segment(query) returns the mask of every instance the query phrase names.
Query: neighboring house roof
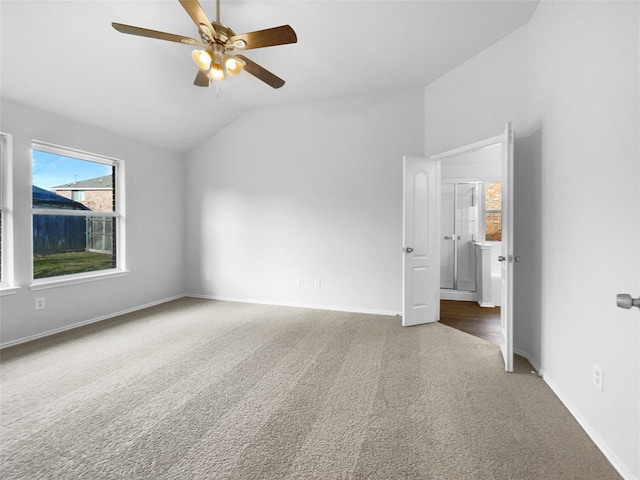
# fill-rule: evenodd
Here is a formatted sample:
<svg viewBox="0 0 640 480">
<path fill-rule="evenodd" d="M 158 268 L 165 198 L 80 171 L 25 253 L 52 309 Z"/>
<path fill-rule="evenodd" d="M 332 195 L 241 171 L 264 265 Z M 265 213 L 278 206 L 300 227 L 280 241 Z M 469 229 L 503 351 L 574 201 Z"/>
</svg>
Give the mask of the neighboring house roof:
<svg viewBox="0 0 640 480">
<path fill-rule="evenodd" d="M 101 177 L 93 178 L 70 183 L 52 187 L 53 189 L 58 190 L 79 190 L 102 189 L 113 189 L 113 180 L 112 175 L 107 175 Z"/>
<path fill-rule="evenodd" d="M 40 208 L 73 209 L 71 210 L 90 210 L 89 208 L 82 204 L 52 192 L 36 186 L 32 186 L 32 201 L 33 207 Z"/>
</svg>

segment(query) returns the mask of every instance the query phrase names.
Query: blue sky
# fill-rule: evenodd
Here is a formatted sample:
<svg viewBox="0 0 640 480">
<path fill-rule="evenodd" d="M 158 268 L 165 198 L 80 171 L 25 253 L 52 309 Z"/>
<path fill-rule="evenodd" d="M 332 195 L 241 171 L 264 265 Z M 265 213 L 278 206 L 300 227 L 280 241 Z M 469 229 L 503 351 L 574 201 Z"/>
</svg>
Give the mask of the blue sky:
<svg viewBox="0 0 640 480">
<path fill-rule="evenodd" d="M 41 188 L 50 189 L 51 187 L 108 175 L 112 172 L 112 166 L 63 156 L 35 150 L 33 150 L 33 184 Z"/>
</svg>

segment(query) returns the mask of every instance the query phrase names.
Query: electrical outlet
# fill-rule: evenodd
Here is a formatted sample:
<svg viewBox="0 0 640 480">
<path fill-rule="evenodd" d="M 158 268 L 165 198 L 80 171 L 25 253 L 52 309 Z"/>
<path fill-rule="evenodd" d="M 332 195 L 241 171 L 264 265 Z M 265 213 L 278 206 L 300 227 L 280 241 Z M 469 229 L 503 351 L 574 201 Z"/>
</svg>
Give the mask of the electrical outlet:
<svg viewBox="0 0 640 480">
<path fill-rule="evenodd" d="M 314 287 L 318 289 L 322 288 L 321 287 L 321 280 L 319 279 L 315 279 L 314 282 Z"/>
<path fill-rule="evenodd" d="M 300 288 L 301 286 L 301 278 L 299 277 L 295 277 L 293 281 L 296 288 Z"/>
<path fill-rule="evenodd" d="M 206 272 L 205 275 L 205 281 L 211 281 L 211 274 L 208 272 Z"/>
<path fill-rule="evenodd" d="M 35 310 L 41 310 L 45 309 L 46 305 L 46 302 L 44 297 L 39 297 L 35 299 Z"/>
<path fill-rule="evenodd" d="M 603 392 L 604 388 L 604 379 L 603 375 L 604 375 L 603 369 L 599 366 L 595 364 L 593 366 L 593 384 L 596 389 L 601 392 Z"/>
</svg>

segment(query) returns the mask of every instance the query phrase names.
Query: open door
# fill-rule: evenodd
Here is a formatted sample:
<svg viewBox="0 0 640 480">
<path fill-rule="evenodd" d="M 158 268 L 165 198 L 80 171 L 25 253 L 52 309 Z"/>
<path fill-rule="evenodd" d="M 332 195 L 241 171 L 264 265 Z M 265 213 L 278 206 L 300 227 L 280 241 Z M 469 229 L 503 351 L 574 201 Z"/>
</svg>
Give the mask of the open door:
<svg viewBox="0 0 640 480">
<path fill-rule="evenodd" d="M 440 255 L 438 242 L 440 225 L 439 218 L 440 183 L 439 161 L 414 157 L 404 157 L 403 257 L 403 326 L 408 326 L 433 322 L 439 320 L 439 297 Z"/>
<path fill-rule="evenodd" d="M 514 227 L 514 201 L 513 182 L 514 134 L 511 123 L 507 123 L 502 139 L 502 234 L 501 255 L 499 259 L 501 263 L 502 287 L 501 326 L 501 349 L 506 371 L 513 372 L 513 264 L 517 257 L 514 257 L 513 249 L 514 237 L 513 233 Z"/>
<path fill-rule="evenodd" d="M 499 258 L 501 262 L 502 291 L 501 320 L 501 350 L 506 371 L 513 372 L 513 263 L 518 261 L 518 257 L 514 256 L 513 251 L 514 208 L 513 169 L 514 132 L 509 121 L 506 126 L 503 134 L 483 140 L 429 157 L 438 162 L 438 172 L 440 172 L 440 162 L 458 158 L 486 148 L 500 145 L 502 197 L 502 231 L 501 254 Z M 438 183 L 440 180 L 440 173 L 438 173 Z"/>
</svg>

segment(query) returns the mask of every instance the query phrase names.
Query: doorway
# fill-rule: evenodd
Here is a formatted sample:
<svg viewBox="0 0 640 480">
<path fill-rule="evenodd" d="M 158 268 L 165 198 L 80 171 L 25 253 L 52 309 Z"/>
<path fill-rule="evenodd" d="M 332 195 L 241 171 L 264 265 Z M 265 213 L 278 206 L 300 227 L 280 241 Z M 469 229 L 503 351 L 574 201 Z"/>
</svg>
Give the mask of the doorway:
<svg viewBox="0 0 640 480">
<path fill-rule="evenodd" d="M 442 164 L 473 154 L 499 149 L 500 155 L 500 168 L 502 183 L 502 207 L 500 212 L 502 227 L 501 253 L 497 259 L 501 268 L 501 296 L 500 347 L 506 371 L 513 372 L 513 263 L 520 260 L 513 252 L 513 156 L 514 132 L 509 121 L 501 135 L 424 159 L 407 157 L 403 159 L 404 182 L 403 227 L 403 281 L 402 286 L 403 308 L 402 321 L 403 327 L 433 322 L 440 319 L 440 270 L 438 266 L 442 241 L 440 219 Z"/>
<path fill-rule="evenodd" d="M 500 173 L 492 179 L 499 178 L 501 182 L 502 203 L 500 212 L 482 212 L 477 219 L 478 223 L 486 223 L 486 213 L 499 214 L 502 226 L 500 248 L 500 254 L 497 259 L 500 265 L 501 306 L 500 311 L 500 347 L 506 371 L 513 372 L 513 263 L 518 261 L 519 257 L 515 256 L 513 250 L 513 156 L 514 132 L 510 122 L 505 125 L 504 132 L 500 135 L 430 157 L 440 163 L 441 181 L 447 178 L 446 168 L 451 168 L 451 178 L 468 176 L 477 177 L 472 180 L 480 180 L 478 169 L 483 166 L 483 160 L 490 159 Z M 476 242 L 475 256 L 476 274 L 476 287 L 483 290 L 491 283 L 485 281 L 485 274 L 490 268 L 490 259 L 486 266 L 479 260 L 477 249 L 482 249 L 486 234 L 483 225 L 478 230 L 481 242 Z M 446 239 L 439 235 L 438 251 Z M 492 160 L 500 158 L 499 163 Z M 438 205 L 440 216 L 442 211 Z M 438 202 L 442 199 L 438 195 Z"/>
</svg>

